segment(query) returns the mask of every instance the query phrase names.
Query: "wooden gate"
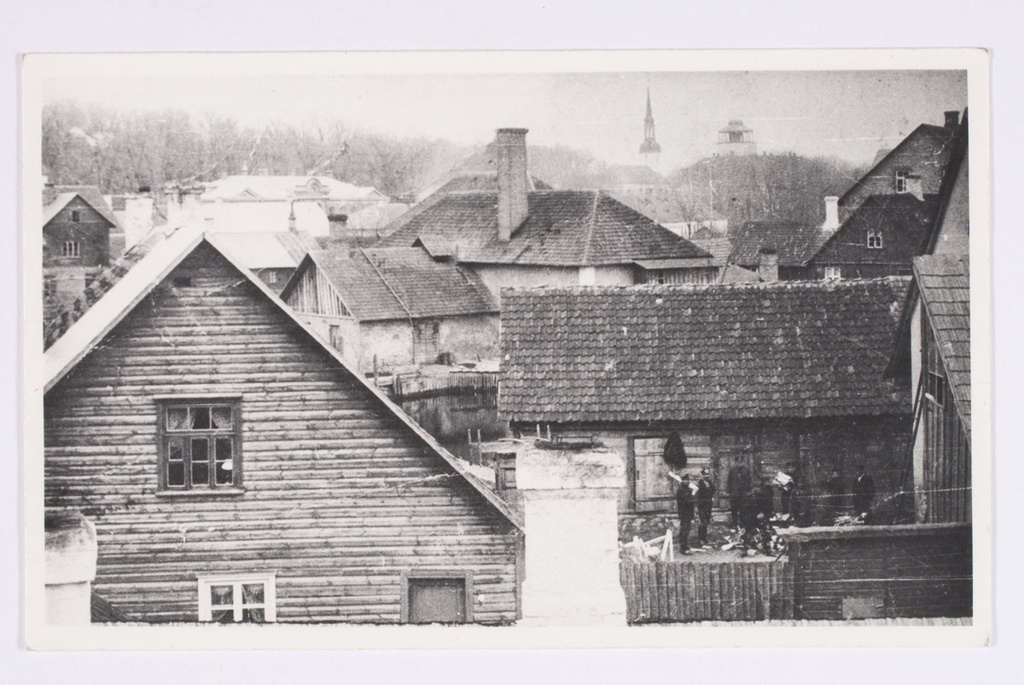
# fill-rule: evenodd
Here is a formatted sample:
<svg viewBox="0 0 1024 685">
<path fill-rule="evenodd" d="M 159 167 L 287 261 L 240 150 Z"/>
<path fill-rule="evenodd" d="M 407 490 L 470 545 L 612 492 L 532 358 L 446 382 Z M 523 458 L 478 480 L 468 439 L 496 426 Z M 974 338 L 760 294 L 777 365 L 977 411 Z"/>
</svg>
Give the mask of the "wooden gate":
<svg viewBox="0 0 1024 685">
<path fill-rule="evenodd" d="M 620 578 L 627 602 L 627 619 L 629 623 L 712 621 L 759 621 L 771 619 L 791 619 L 794 615 L 793 571 L 787 559 L 765 558 L 719 563 L 686 560 L 667 562 L 643 562 L 624 560 L 620 566 Z"/>
</svg>

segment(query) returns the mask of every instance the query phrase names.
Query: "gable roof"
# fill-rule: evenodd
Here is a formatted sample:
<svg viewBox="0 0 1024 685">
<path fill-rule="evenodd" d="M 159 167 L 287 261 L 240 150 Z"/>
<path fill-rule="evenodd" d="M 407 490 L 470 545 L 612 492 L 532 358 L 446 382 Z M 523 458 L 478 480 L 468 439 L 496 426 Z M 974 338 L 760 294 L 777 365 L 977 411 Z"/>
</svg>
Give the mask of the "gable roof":
<svg viewBox="0 0 1024 685">
<path fill-rule="evenodd" d="M 344 370 L 351 379 L 370 393 L 383 407 L 416 436 L 430 450 L 440 457 L 493 507 L 517 529 L 522 530 L 522 524 L 506 503 L 485 485 L 468 472 L 465 466 L 355 368 L 335 349 L 316 333 L 264 283 L 219 244 L 218 237 L 204 232 L 200 227 L 180 230 L 153 249 L 129 272 L 59 340 L 43 356 L 44 393 L 48 393 L 187 257 L 205 243 L 226 259 L 265 299 L 270 305 L 280 312 Z"/>
<path fill-rule="evenodd" d="M 909 267 L 910 259 L 925 252 L 938 204 L 937 195 L 926 195 L 922 201 L 910 194 L 886 194 L 869 196 L 822 245 L 809 262 L 820 265 L 831 264 L 866 264 L 901 261 Z M 867 249 L 864 236 L 868 229 L 882 230 L 887 242 L 885 250 Z"/>
<path fill-rule="evenodd" d="M 905 390 L 881 378 L 909 277 L 825 282 L 785 282 L 695 286 L 651 286 L 616 288 L 514 289 L 503 291 L 501 346 L 502 370 L 499 412 L 509 420 L 528 422 L 629 422 L 894 415 L 910 413 L 910 399 Z"/>
<path fill-rule="evenodd" d="M 779 266 L 803 266 L 818 250 L 826 239 L 819 227 L 788 221 L 746 221 L 730 234 L 732 249 L 728 262 L 747 267 L 754 267 L 758 265 L 761 251 L 767 249 L 776 250 Z"/>
<path fill-rule="evenodd" d="M 350 256 L 346 250 L 311 253 L 302 263 L 282 290 L 281 299 L 287 299 L 305 271 L 315 266 L 328 280 L 352 315 L 359 321 L 386 321 L 496 313 L 500 310 L 478 275 L 451 263 L 436 262 L 421 248 L 370 248 L 357 250 Z"/>
<path fill-rule="evenodd" d="M 82 185 L 62 185 L 53 187 L 57 194 L 55 199 L 43 208 L 43 224 L 44 228 L 63 209 L 76 197 L 80 197 L 83 201 L 103 217 L 113 227 L 119 227 L 120 225 L 112 210 L 104 198 L 98 187 Z"/>
<path fill-rule="evenodd" d="M 939 354 L 946 371 L 950 388 L 965 428 L 969 433 L 971 426 L 970 300 L 970 285 L 969 262 L 967 256 L 951 255 L 928 255 L 914 258 L 913 265 L 916 290 L 930 321 Z"/>
<path fill-rule="evenodd" d="M 321 250 L 319 243 L 306 232 L 297 232 L 283 231 L 270 233 L 264 232 L 248 232 L 244 233 L 224 232 L 218 233 L 218 238 L 221 245 L 230 252 L 249 269 L 288 268 L 295 268 L 308 252 Z"/>
<path fill-rule="evenodd" d="M 418 240 L 442 238 L 459 246 L 459 261 L 474 263 L 555 266 L 569 267 L 628 264 L 637 259 L 708 257 L 708 253 L 648 218 L 599 191 L 535 191 L 528 194 L 529 214 L 507 242 L 499 241 L 497 225 L 497 192 L 472 192 L 441 195 L 431 203 L 424 203 L 399 220 L 399 226 L 378 244 L 385 247 L 410 247 Z"/>
<path fill-rule="evenodd" d="M 950 128 L 928 124 L 921 124 L 909 134 L 898 144 L 884 155 L 876 154 L 875 161 L 870 169 L 856 181 L 839 199 L 839 207 L 847 204 L 849 196 L 864 183 L 866 179 L 872 178 L 879 167 L 887 163 L 890 158 L 898 156 L 914 139 L 924 136 L 934 137 L 943 145 L 949 142 L 953 134 Z"/>
</svg>

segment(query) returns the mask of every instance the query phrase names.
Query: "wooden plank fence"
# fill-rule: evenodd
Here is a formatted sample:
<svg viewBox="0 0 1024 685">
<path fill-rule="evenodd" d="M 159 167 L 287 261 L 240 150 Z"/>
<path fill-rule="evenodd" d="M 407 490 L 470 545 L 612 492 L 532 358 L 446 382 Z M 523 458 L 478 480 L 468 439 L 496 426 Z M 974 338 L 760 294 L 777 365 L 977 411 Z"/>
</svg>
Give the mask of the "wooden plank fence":
<svg viewBox="0 0 1024 685">
<path fill-rule="evenodd" d="M 498 389 L 498 374 L 494 373 L 472 372 L 452 373 L 441 376 L 395 376 L 392 393 L 396 400 L 453 395 L 496 394 Z"/>
<path fill-rule="evenodd" d="M 686 560 L 645 562 L 624 559 L 620 565 L 620 578 L 627 602 L 627 619 L 629 623 L 708 621 L 755 621 L 792 619 L 794 615 L 793 568 L 787 559 L 776 560 L 712 563 Z"/>
</svg>

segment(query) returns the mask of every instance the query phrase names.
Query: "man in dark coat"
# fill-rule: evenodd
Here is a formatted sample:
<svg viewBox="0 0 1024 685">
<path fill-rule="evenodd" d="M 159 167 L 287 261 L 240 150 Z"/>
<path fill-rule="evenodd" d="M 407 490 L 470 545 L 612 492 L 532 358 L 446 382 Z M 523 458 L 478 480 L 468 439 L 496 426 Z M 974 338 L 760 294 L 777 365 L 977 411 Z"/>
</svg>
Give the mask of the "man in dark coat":
<svg viewBox="0 0 1024 685">
<path fill-rule="evenodd" d="M 739 464 L 732 467 L 729 472 L 727 479 L 727 486 L 729 497 L 732 527 L 736 528 L 741 526 L 740 519 L 741 511 L 744 505 L 744 500 L 748 497 L 751 486 L 751 478 L 746 465 Z"/>
<path fill-rule="evenodd" d="M 699 541 L 701 545 L 706 545 L 708 540 L 708 530 L 712 516 L 713 497 L 715 492 L 715 488 L 711 481 L 710 471 L 702 468 L 701 477 L 697 485 L 696 502 L 699 521 L 698 532 Z"/>
<path fill-rule="evenodd" d="M 689 474 L 684 474 L 680 477 L 675 477 L 679 482 L 676 493 L 677 510 L 680 522 L 679 545 L 680 552 L 685 552 L 689 550 L 688 542 L 695 506 L 694 492 L 690 482 Z"/>
<path fill-rule="evenodd" d="M 857 475 L 852 485 L 851 489 L 853 497 L 854 513 L 857 515 L 862 515 L 866 516 L 870 511 L 873 500 L 875 496 L 875 486 L 872 477 L 866 473 L 865 466 L 862 464 L 858 466 Z"/>
</svg>

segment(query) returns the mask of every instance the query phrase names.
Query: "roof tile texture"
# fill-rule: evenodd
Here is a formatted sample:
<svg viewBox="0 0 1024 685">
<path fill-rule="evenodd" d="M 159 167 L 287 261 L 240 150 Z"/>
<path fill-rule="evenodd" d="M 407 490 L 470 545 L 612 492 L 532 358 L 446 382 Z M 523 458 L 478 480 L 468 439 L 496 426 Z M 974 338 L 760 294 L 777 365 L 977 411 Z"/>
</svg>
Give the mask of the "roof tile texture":
<svg viewBox="0 0 1024 685">
<path fill-rule="evenodd" d="M 509 420 L 532 422 L 611 422 L 705 420 L 898 414 L 911 411 L 906 391 L 881 378 L 910 278 L 894 278 L 830 282 L 787 282 L 702 286 L 669 286 L 618 288 L 524 289 L 503 291 L 501 344 L 503 363 L 499 410 Z"/>
</svg>

